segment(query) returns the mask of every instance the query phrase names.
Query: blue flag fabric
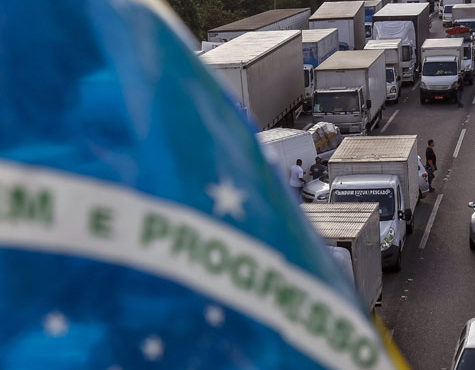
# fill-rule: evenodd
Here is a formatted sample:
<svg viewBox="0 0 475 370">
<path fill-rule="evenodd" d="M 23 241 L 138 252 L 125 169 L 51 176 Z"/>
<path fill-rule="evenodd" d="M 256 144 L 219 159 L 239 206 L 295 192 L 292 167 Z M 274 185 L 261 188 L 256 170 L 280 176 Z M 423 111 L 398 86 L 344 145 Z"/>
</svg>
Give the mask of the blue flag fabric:
<svg viewBox="0 0 475 370">
<path fill-rule="evenodd" d="M 162 2 L 114 0 L 4 1 L 0 3 L 0 266 L 0 369 L 321 369 L 325 368 L 384 369 L 392 366 L 356 294 L 320 247 L 323 243 L 308 224 L 274 170 L 265 161 L 254 136 L 254 130 L 188 47 L 188 32 Z"/>
</svg>

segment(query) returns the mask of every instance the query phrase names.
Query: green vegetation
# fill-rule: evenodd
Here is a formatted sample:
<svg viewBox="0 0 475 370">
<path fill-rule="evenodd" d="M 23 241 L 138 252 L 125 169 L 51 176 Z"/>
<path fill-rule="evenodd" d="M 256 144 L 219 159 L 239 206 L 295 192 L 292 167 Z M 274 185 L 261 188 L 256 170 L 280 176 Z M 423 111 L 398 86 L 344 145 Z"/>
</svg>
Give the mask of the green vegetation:
<svg viewBox="0 0 475 370">
<path fill-rule="evenodd" d="M 207 40 L 207 31 L 213 28 L 250 16 L 272 9 L 274 9 L 274 0 L 172 0 L 168 0 L 170 4 L 199 40 Z M 311 7 L 313 12 L 324 0 L 276 0 L 276 8 L 298 8 Z"/>
</svg>

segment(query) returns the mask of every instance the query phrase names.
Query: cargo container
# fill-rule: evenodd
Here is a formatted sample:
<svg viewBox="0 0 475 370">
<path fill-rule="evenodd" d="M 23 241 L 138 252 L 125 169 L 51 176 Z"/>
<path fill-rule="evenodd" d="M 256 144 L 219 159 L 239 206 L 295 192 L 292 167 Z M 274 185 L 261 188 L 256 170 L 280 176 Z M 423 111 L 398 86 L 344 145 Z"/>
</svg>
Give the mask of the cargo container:
<svg viewBox="0 0 475 370">
<path fill-rule="evenodd" d="M 299 8 L 295 9 L 274 9 L 240 20 L 218 27 L 208 31 L 208 41 L 219 42 L 224 42 L 229 41 L 247 32 L 256 31 L 298 30 L 308 29 L 308 20 L 311 14 L 310 8 Z"/>
<path fill-rule="evenodd" d="M 364 1 L 337 1 L 335 2 L 324 2 L 309 19 L 309 29 L 315 29 L 338 28 L 338 33 L 340 50 L 359 50 L 363 49 L 365 44 L 364 9 Z"/>
<path fill-rule="evenodd" d="M 301 109 L 304 91 L 302 44 L 301 31 L 262 31 L 260 32 L 249 32 L 230 41 L 200 56 L 201 60 L 209 66 L 217 75 L 221 77 L 232 93 L 237 103 L 245 113 L 256 120 L 260 129 L 267 129 L 277 125 L 292 126 L 296 112 Z"/>
</svg>

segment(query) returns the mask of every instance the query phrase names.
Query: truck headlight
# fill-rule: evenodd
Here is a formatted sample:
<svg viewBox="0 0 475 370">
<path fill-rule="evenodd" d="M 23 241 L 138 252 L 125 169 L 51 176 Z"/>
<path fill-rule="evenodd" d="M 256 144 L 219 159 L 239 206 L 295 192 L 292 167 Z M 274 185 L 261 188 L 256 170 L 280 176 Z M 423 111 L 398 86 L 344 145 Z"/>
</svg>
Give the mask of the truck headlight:
<svg viewBox="0 0 475 370">
<path fill-rule="evenodd" d="M 396 88 L 394 85 L 392 88 L 391 86 L 390 93 L 396 93 Z"/>
<path fill-rule="evenodd" d="M 427 89 L 427 85 L 423 82 L 421 80 L 420 86 L 421 88 L 426 89 Z"/>
<path fill-rule="evenodd" d="M 390 228 L 387 235 L 385 237 L 380 245 L 381 251 L 385 251 L 386 250 L 391 246 L 394 239 L 394 229 L 392 228 Z"/>
</svg>

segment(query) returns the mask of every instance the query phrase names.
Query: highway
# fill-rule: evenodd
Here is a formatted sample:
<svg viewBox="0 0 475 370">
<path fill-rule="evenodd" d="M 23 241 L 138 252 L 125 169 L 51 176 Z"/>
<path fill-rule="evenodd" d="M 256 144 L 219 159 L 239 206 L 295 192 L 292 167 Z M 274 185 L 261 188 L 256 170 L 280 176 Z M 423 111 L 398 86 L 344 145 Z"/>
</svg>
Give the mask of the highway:
<svg viewBox="0 0 475 370">
<path fill-rule="evenodd" d="M 475 112 L 475 87 L 465 86 L 463 98 L 464 108 L 458 108 L 454 103 L 438 103 L 420 104 L 418 84 L 405 86 L 399 104 L 386 106 L 381 124 L 372 134 L 381 135 L 418 134 L 418 152 L 425 164 L 425 151 L 428 139 L 434 139 L 438 170 L 433 183 L 436 191 L 427 195 L 415 210 L 415 232 L 408 237 L 403 254 L 402 270 L 397 273 L 385 272 L 383 280 L 383 303 L 377 310 L 403 354 L 414 369 L 449 369 L 457 339 L 464 324 L 470 318 L 475 317 L 475 254 L 469 250 L 469 218 L 472 211 L 466 206 L 469 201 L 475 201 Z M 444 31 L 440 20 L 434 17 L 430 37 L 445 37 Z"/>
</svg>

